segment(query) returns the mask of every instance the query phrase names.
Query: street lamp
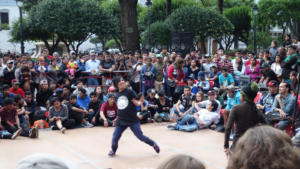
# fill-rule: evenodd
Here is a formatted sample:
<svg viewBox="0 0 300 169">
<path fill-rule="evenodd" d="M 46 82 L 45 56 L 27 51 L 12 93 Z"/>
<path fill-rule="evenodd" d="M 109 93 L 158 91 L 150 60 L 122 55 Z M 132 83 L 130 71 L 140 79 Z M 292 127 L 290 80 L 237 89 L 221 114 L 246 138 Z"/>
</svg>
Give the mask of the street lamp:
<svg viewBox="0 0 300 169">
<path fill-rule="evenodd" d="M 148 14 L 148 43 L 147 41 L 150 51 L 151 49 L 151 38 L 150 25 L 151 21 L 150 14 L 150 9 L 152 4 L 151 0 L 147 0 L 145 4 L 148 8 L 148 12 L 147 10 Z"/>
<path fill-rule="evenodd" d="M 21 48 L 21 54 L 24 54 L 24 48 L 23 33 L 23 27 L 22 12 L 22 7 L 23 3 L 22 0 L 16 0 L 16 4 L 19 8 L 20 18 L 20 34 Z"/>
<path fill-rule="evenodd" d="M 257 55 L 257 45 L 256 30 L 256 17 L 258 13 L 258 8 L 257 4 L 255 4 L 252 9 L 253 10 L 254 20 L 254 27 L 253 31 L 254 35 L 254 51 L 256 57 Z"/>
</svg>

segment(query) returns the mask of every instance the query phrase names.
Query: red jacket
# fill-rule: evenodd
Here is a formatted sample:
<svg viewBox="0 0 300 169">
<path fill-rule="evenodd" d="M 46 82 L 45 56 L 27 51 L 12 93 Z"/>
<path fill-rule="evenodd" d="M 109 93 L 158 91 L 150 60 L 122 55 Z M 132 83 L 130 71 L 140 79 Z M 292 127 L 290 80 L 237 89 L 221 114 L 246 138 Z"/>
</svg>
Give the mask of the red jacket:
<svg viewBox="0 0 300 169">
<path fill-rule="evenodd" d="M 16 90 L 13 90 L 12 86 L 9 90 L 9 92 L 17 95 L 21 95 L 23 99 L 25 97 L 25 93 L 24 93 L 23 89 L 19 88 L 15 91 Z"/>
<path fill-rule="evenodd" d="M 177 69 L 177 78 L 178 82 L 183 81 L 184 81 L 185 77 L 184 71 L 183 68 L 180 72 L 179 69 Z M 171 80 L 172 79 L 175 77 L 173 75 L 175 67 L 174 69 L 174 65 L 170 65 L 168 69 L 168 76 Z"/>
</svg>

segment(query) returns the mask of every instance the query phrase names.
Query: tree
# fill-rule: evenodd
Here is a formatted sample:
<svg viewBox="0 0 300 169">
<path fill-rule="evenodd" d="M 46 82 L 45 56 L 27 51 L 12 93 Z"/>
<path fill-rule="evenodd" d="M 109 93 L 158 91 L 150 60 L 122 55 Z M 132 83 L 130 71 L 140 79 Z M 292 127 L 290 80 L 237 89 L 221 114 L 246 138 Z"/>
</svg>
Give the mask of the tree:
<svg viewBox="0 0 300 169">
<path fill-rule="evenodd" d="M 121 21 L 122 33 L 123 37 L 122 42 L 124 49 L 128 51 L 135 51 L 140 49 L 140 42 L 138 26 L 137 21 L 137 4 L 138 0 L 119 0 L 119 2 L 121 10 Z"/>
<path fill-rule="evenodd" d="M 263 1 L 259 1 L 258 8 L 259 6 L 258 21 L 259 25 L 259 29 L 263 31 L 268 31 L 272 28 L 276 26 L 277 26 L 283 29 L 283 33 L 282 40 L 283 38 L 285 33 L 288 28 L 291 28 L 292 31 L 295 30 L 294 34 L 299 37 L 299 32 L 294 29 L 293 28 L 296 22 L 300 20 L 300 9 L 299 11 L 300 0 L 265 0 Z"/>
<path fill-rule="evenodd" d="M 221 15 L 223 12 L 223 8 L 224 0 L 218 0 L 218 9 Z"/>
<path fill-rule="evenodd" d="M 167 24 L 161 21 L 157 21 L 159 22 L 152 23 L 150 26 L 151 34 L 151 46 L 169 46 L 170 44 L 170 31 Z M 142 44 L 147 44 L 148 34 L 148 30 L 144 32 L 143 31 L 142 38 Z"/>
<path fill-rule="evenodd" d="M 159 21 L 163 21 L 169 16 L 168 9 L 170 13 L 170 14 L 177 9 L 181 8 L 185 6 L 198 6 L 202 5 L 195 0 L 172 0 L 171 2 L 171 6 L 169 6 L 169 0 L 153 0 L 152 3 L 153 1 L 150 11 L 150 17 L 151 23 L 153 23 Z M 139 18 L 138 21 L 140 31 L 143 31 L 147 29 L 148 21 L 148 15 L 147 10 L 143 10 L 141 13 Z M 167 9 L 167 13 L 166 11 Z"/>
<path fill-rule="evenodd" d="M 218 44 L 222 45 L 222 41 L 225 34 L 231 34 L 233 27 L 229 20 L 215 11 L 197 6 L 186 6 L 175 11 L 167 18 L 166 22 L 172 32 L 190 32 L 199 37 L 201 44 L 201 49 L 204 53 L 206 51 L 204 43 L 207 37 L 212 37 L 218 40 Z"/>
<path fill-rule="evenodd" d="M 224 15 L 234 26 L 233 36 L 232 41 L 234 41 L 235 45 L 234 45 L 237 50 L 238 46 L 238 41 L 241 41 L 245 43 L 245 44 L 249 44 L 248 43 L 249 32 L 251 28 L 251 18 L 250 11 L 251 13 L 251 8 L 247 6 L 236 6 L 236 7 L 225 9 L 224 14 Z"/>
<path fill-rule="evenodd" d="M 65 45 L 70 52 L 71 47 L 77 54 L 79 48 L 81 44 L 87 40 L 93 34 L 109 34 L 113 32 L 114 24 L 110 18 L 111 18 L 107 12 L 101 8 L 99 4 L 94 1 L 84 0 L 43 0 L 36 5 L 32 7 L 29 13 L 28 18 L 28 22 L 30 35 L 29 39 L 35 40 L 41 36 L 47 48 L 49 48 L 48 39 L 49 41 L 49 36 L 43 37 L 42 33 L 45 33 L 45 35 L 52 35 L 50 36 L 53 40 L 53 46 L 57 45 L 61 40 Z"/>
<path fill-rule="evenodd" d="M 0 24 L 0 31 L 5 30 L 9 30 L 10 28 L 8 24 Z"/>
</svg>

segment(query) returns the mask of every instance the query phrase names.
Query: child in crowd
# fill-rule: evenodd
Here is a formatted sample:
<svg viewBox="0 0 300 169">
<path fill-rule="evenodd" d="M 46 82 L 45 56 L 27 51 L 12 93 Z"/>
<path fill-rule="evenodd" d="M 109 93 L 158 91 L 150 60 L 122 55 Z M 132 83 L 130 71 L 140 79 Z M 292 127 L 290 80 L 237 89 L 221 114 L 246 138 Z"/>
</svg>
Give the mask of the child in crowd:
<svg viewBox="0 0 300 169">
<path fill-rule="evenodd" d="M 64 71 L 67 73 L 68 73 L 73 77 L 75 74 L 75 72 L 78 67 L 78 65 L 76 61 L 75 60 L 75 56 L 71 56 L 70 59 L 70 60 L 67 65 L 67 68 L 69 68 Z"/>
</svg>

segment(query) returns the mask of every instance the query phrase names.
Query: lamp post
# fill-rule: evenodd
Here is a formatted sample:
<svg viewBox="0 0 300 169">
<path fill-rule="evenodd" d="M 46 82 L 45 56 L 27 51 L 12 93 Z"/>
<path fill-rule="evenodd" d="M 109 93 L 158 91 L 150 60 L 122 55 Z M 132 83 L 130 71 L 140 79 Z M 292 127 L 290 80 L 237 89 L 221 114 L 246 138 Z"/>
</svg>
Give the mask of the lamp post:
<svg viewBox="0 0 300 169">
<path fill-rule="evenodd" d="M 147 41 L 148 44 L 147 45 L 151 51 L 151 38 L 150 25 L 151 21 L 150 14 L 150 9 L 152 4 L 151 0 L 147 0 L 146 3 L 145 3 L 148 8 L 148 12 L 147 10 L 148 14 L 148 43 Z"/>
<path fill-rule="evenodd" d="M 23 2 L 20 0 L 16 0 L 16 3 L 19 9 L 20 17 L 20 35 L 21 49 L 21 54 L 24 54 L 24 48 L 23 33 L 23 27 L 22 12 L 22 8 Z"/>
<path fill-rule="evenodd" d="M 258 13 L 258 8 L 257 4 L 255 4 L 252 9 L 253 10 L 254 20 L 254 26 L 253 30 L 254 36 L 254 51 L 256 57 L 257 55 L 257 45 L 256 30 L 256 17 Z"/>
</svg>

